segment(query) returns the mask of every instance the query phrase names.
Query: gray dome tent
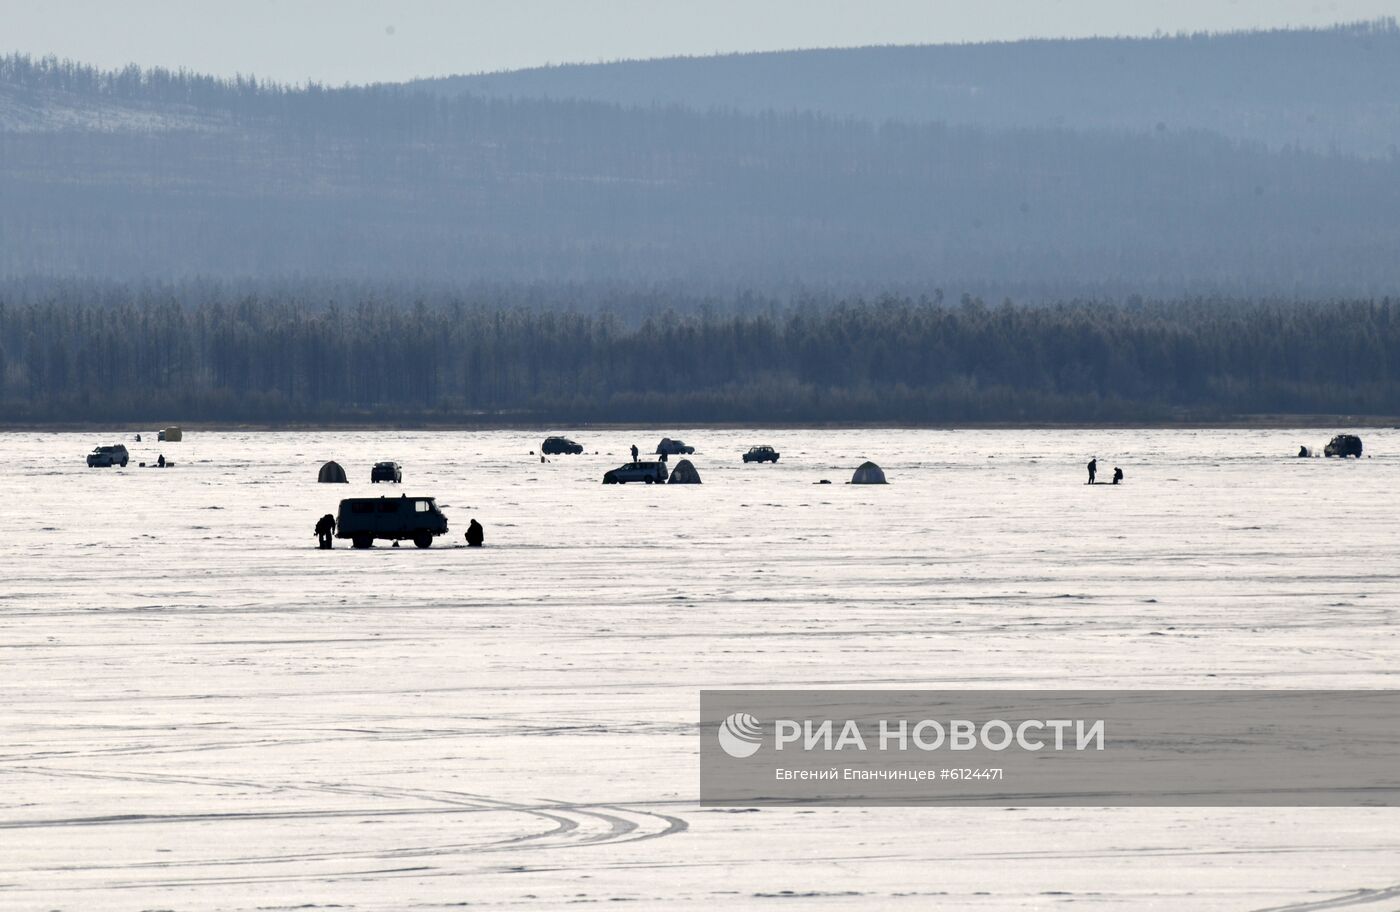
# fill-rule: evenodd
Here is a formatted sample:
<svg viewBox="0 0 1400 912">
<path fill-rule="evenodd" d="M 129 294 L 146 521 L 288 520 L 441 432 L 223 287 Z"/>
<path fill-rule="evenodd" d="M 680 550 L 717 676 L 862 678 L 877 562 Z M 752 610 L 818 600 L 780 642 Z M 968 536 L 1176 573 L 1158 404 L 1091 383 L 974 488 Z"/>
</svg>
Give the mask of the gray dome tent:
<svg viewBox="0 0 1400 912">
<path fill-rule="evenodd" d="M 855 472 L 850 483 L 855 484 L 887 484 L 886 478 L 881 468 L 873 462 L 867 461 L 860 466 Z"/>
<path fill-rule="evenodd" d="M 681 459 L 670 474 L 669 484 L 701 484 L 701 477 L 689 459 Z"/>
<path fill-rule="evenodd" d="M 323 483 L 348 483 L 348 479 L 344 470 L 336 461 L 329 461 L 321 467 L 318 478 L 318 482 Z"/>
</svg>

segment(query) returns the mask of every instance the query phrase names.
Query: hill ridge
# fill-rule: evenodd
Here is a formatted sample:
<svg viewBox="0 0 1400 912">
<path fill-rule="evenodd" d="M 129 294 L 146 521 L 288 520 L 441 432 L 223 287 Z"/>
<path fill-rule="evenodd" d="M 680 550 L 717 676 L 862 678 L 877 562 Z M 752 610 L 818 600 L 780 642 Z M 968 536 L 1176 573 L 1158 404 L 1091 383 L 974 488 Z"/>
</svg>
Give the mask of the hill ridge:
<svg viewBox="0 0 1400 912">
<path fill-rule="evenodd" d="M 1393 17 L 1321 28 L 1195 33 L 1155 37 L 1064 38 L 954 44 L 877 45 L 566 64 L 418 80 L 405 85 L 442 95 L 467 93 L 496 98 L 549 98 L 605 101 L 640 107 L 675 104 L 699 110 L 732 109 L 751 113 L 809 111 L 881 121 L 969 123 L 987 126 L 1060 126 L 1078 129 L 1148 130 L 1201 128 L 1279 148 L 1292 145 L 1321 152 L 1333 148 L 1371 156 L 1389 156 L 1400 134 L 1400 103 L 1387 88 L 1400 83 L 1400 26 Z"/>
</svg>

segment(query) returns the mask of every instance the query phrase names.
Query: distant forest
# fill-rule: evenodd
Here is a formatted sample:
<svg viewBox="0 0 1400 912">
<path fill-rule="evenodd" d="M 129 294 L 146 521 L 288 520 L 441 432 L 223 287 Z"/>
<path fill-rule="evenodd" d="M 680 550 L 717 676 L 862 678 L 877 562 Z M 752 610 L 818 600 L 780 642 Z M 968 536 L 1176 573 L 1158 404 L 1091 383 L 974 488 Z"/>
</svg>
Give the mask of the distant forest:
<svg viewBox="0 0 1400 912">
<path fill-rule="evenodd" d="M 1400 28 L 1384 23 L 1345 29 L 1166 39 L 1029 42 L 961 48 L 880 48 L 566 68 L 409 86 L 297 87 L 133 67 L 111 72 L 51 58 L 0 57 L 0 423 L 182 421 L 438 423 L 727 422 L 765 423 L 1184 422 L 1260 414 L 1393 416 L 1400 412 L 1400 100 Z"/>
<path fill-rule="evenodd" d="M 1185 422 L 1253 414 L 1395 414 L 1400 400 L 1400 300 L 1364 300 L 1306 304 L 1201 299 L 1115 304 L 1079 302 L 1043 307 L 907 298 L 782 306 L 751 301 L 678 314 L 662 298 L 650 316 L 541 309 L 524 303 L 435 297 L 414 302 L 379 298 L 326 302 L 299 295 L 192 298 L 160 289 L 76 287 L 45 298 L 0 288 L 0 423 L 181 421 L 441 423 L 726 422 L 873 422 L 914 425 L 983 422 Z"/>
<path fill-rule="evenodd" d="M 560 282 L 682 285 L 697 295 L 812 287 L 847 295 L 943 287 L 1026 301 L 1109 294 L 1334 297 L 1381 297 L 1400 287 L 1400 156 L 1271 148 L 1174 122 L 1142 130 L 864 120 L 814 111 L 757 112 L 448 94 L 410 87 L 298 88 L 139 68 L 108 72 L 63 61 L 10 56 L 0 64 L 0 277 L 57 276 L 132 281 L 199 277 L 317 279 L 458 284 Z M 1367 89 L 1366 125 L 1398 135 L 1392 80 Z M 1074 73 L 1078 53 L 1102 56 L 1098 45 L 1056 45 L 1045 72 Z M 1343 88 L 1376 68 L 1358 62 L 1354 72 L 1334 49 L 1325 57 Z M 1131 61 L 1170 50 L 1148 40 L 1118 48 Z M 1299 68 L 1310 41 L 1337 43 L 1332 33 L 1297 33 Z M 1102 102 L 1070 92 L 1063 103 L 1088 110 Z M 1216 84 L 1222 106 L 1246 84 Z M 1395 33 L 1379 28 L 1366 41 L 1397 44 Z M 1111 81 L 1129 104 L 1132 81 Z M 866 81 L 868 97 L 880 96 L 880 83 Z"/>
<path fill-rule="evenodd" d="M 805 111 L 870 121 L 943 122 L 998 128 L 1064 128 L 1142 132 L 1207 130 L 1237 139 L 1325 152 L 1332 149 L 1370 156 L 1389 156 L 1400 142 L 1400 28 L 1393 19 L 1330 28 L 1174 35 L 1151 38 L 1102 37 L 943 45 L 889 46 L 772 52 L 553 66 L 506 72 L 423 80 L 413 85 L 446 95 L 469 94 L 492 98 L 586 100 L 637 106 L 680 106 L 751 113 Z"/>
</svg>

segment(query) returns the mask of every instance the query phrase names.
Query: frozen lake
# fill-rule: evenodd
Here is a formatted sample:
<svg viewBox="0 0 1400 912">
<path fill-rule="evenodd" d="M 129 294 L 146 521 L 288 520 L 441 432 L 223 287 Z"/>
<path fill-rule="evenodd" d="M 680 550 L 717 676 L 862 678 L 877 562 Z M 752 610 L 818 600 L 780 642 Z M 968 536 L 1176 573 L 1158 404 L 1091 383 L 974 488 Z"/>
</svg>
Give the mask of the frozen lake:
<svg viewBox="0 0 1400 912">
<path fill-rule="evenodd" d="M 623 900 L 638 908 L 820 907 L 928 909 L 1392 910 L 1400 907 L 1400 810 L 700 809 L 694 721 L 701 687 L 1400 688 L 1400 430 L 1361 431 L 1370 459 L 1291 459 L 1301 443 L 1322 448 L 1327 431 L 669 431 L 696 447 L 703 486 L 599 485 L 633 442 L 652 450 L 661 432 L 577 432 L 588 453 L 539 464 L 536 432 L 189 433 L 183 443 L 131 443 L 130 433 L 0 434 L 10 484 L 0 541 L 0 907 L 19 909 L 173 909 L 547 907 Z M 312 524 L 343 496 L 435 495 L 453 527 L 432 549 L 316 550 Z M 136 462 L 164 453 L 174 469 L 86 469 L 82 456 L 96 444 L 125 440 Z M 1126 471 L 1123 487 L 1083 485 L 1089 456 Z M 403 486 L 370 485 L 369 466 L 381 458 L 403 463 Z M 888 487 L 844 485 L 866 457 L 885 467 Z M 740 463 L 750 443 L 772 443 L 783 455 L 776 467 Z M 330 458 L 346 466 L 351 485 L 317 485 L 317 468 Z M 484 523 L 487 548 L 462 546 L 469 517 Z"/>
</svg>

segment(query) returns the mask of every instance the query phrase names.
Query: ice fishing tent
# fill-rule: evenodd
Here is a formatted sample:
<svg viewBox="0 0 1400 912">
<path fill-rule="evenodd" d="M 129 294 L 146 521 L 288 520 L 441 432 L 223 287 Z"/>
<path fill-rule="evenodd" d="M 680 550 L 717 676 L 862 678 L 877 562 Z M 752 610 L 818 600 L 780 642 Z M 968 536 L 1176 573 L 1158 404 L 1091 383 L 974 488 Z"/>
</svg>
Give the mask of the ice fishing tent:
<svg viewBox="0 0 1400 912">
<path fill-rule="evenodd" d="M 158 440 L 168 442 L 178 442 L 182 441 L 182 427 L 173 426 L 158 430 Z"/>
<path fill-rule="evenodd" d="M 336 461 L 329 461 L 321 467 L 318 478 L 318 482 L 323 483 L 348 483 L 348 478 L 343 468 Z"/>
<path fill-rule="evenodd" d="M 669 484 L 701 484 L 701 477 L 689 459 L 681 459 L 670 473 Z"/>
<path fill-rule="evenodd" d="M 886 478 L 881 468 L 870 460 L 860 466 L 855 472 L 850 483 L 855 484 L 887 484 Z"/>
</svg>

